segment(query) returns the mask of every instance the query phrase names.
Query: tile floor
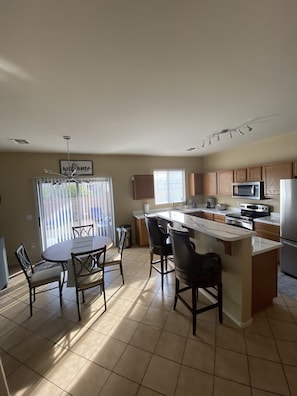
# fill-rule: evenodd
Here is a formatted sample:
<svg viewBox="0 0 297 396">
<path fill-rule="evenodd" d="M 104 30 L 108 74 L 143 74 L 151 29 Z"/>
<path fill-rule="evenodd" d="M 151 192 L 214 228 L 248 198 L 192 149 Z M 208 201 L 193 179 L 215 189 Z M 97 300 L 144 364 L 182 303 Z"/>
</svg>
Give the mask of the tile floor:
<svg viewBox="0 0 297 396">
<path fill-rule="evenodd" d="M 190 313 L 179 302 L 177 311 L 173 311 L 174 273 L 167 276 L 163 294 L 160 288 L 160 275 L 154 271 L 149 280 L 149 256 L 147 248 L 132 248 L 124 250 L 124 269 L 126 284 L 120 288 L 121 279 L 117 271 L 106 275 L 108 310 L 102 314 L 102 298 L 94 299 L 94 293 L 89 293 L 82 311 L 82 321 L 78 323 L 74 289 L 65 287 L 63 294 L 63 308 L 60 309 L 57 291 L 51 291 L 37 295 L 37 300 L 34 304 L 33 317 L 29 318 L 28 294 L 27 285 L 23 282 L 13 286 L 22 279 L 22 274 L 12 279 L 9 288 L 0 297 L 0 352 L 11 395 L 52 395 L 149 396 L 166 395 L 185 396 L 196 395 L 231 396 L 297 395 L 297 301 L 280 294 L 273 306 L 255 317 L 252 325 L 244 329 L 239 328 L 225 316 L 223 325 L 218 323 L 216 310 L 212 310 L 198 316 L 196 337 L 192 336 Z"/>
</svg>

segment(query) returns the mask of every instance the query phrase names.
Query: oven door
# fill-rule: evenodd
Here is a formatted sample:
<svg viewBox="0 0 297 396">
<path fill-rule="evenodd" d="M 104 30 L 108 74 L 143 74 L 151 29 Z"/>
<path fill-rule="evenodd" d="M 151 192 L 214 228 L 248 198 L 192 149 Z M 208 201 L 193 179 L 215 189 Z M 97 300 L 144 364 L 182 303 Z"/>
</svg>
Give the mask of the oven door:
<svg viewBox="0 0 297 396">
<path fill-rule="evenodd" d="M 234 217 L 226 215 L 225 218 L 225 224 L 227 224 L 239 227 L 244 228 L 251 230 L 253 230 L 253 221 L 251 220 L 243 219 L 239 217 Z"/>
</svg>

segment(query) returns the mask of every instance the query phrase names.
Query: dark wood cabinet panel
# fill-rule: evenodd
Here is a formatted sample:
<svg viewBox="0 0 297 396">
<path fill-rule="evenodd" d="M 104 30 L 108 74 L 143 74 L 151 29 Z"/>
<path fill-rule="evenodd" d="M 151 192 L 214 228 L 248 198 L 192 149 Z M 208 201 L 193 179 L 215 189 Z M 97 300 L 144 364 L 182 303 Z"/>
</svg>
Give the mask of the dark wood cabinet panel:
<svg viewBox="0 0 297 396">
<path fill-rule="evenodd" d="M 252 314 L 264 309 L 273 304 L 273 300 L 277 295 L 277 251 L 273 250 L 262 254 L 256 255 L 252 257 Z"/>
<path fill-rule="evenodd" d="M 232 194 L 233 173 L 233 170 L 230 170 L 226 171 L 221 171 L 217 172 L 217 181 L 218 191 L 218 195 L 231 196 Z"/>
<path fill-rule="evenodd" d="M 217 193 L 217 173 L 215 172 L 208 172 L 203 174 L 203 191 L 204 195 L 216 195 Z"/>
<path fill-rule="evenodd" d="M 144 246 L 148 246 L 148 235 L 146 226 L 145 221 L 144 219 L 137 218 L 133 218 L 135 219 L 135 228 L 136 242 L 140 247 Z"/>
<path fill-rule="evenodd" d="M 148 199 L 154 199 L 154 182 L 153 175 L 134 175 L 133 177 L 132 175 L 133 195 L 133 199 L 135 200 Z"/>
<path fill-rule="evenodd" d="M 190 173 L 189 176 L 189 194 L 190 196 L 201 195 L 203 194 L 203 174 L 195 173 Z"/>
<path fill-rule="evenodd" d="M 292 178 L 293 174 L 293 164 L 288 162 L 289 163 L 282 163 L 267 165 L 263 166 L 262 171 L 263 169 L 263 177 L 265 185 L 265 197 L 276 197 L 280 195 L 280 179 L 288 179 Z"/>
<path fill-rule="evenodd" d="M 225 215 L 217 213 L 214 213 L 213 216 L 213 220 L 217 222 L 224 223 L 225 223 Z"/>
</svg>

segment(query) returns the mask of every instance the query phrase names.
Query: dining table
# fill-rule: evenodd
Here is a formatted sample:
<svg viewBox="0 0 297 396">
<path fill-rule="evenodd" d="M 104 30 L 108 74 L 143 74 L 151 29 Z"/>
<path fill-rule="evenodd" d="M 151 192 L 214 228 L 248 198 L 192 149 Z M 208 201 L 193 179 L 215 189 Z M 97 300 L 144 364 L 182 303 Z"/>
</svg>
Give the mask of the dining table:
<svg viewBox="0 0 297 396">
<path fill-rule="evenodd" d="M 72 239 L 63 241 L 55 244 L 49 247 L 42 252 L 42 258 L 48 262 L 52 262 L 61 263 L 63 270 L 68 272 L 67 281 L 67 287 L 74 287 L 75 285 L 74 276 L 71 263 L 72 259 L 72 253 L 78 254 L 102 248 L 105 246 L 108 251 L 113 245 L 112 239 L 110 237 L 102 236 L 87 236 L 85 237 L 79 237 Z"/>
</svg>

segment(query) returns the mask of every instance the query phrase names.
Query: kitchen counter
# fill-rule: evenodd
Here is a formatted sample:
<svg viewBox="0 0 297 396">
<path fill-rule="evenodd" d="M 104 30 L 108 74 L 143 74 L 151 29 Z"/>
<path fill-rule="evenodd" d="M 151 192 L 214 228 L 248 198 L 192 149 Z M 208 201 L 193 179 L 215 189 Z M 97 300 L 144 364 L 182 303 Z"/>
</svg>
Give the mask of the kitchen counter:
<svg viewBox="0 0 297 396">
<path fill-rule="evenodd" d="M 222 223 L 218 223 L 213 221 L 193 216 L 188 212 L 184 213 L 180 211 L 171 210 L 173 211 L 169 211 L 159 212 L 155 214 L 155 215 L 165 219 L 174 223 L 175 222 L 193 230 L 212 236 L 221 240 L 230 242 L 248 238 L 256 233 L 253 231 L 247 230 L 243 228 L 236 227 Z"/>
<path fill-rule="evenodd" d="M 184 213 L 178 210 L 157 212 L 153 214 L 171 222 L 177 227 L 185 227 L 190 230 L 190 234 L 196 246 L 196 251 L 201 254 L 209 252 L 215 252 L 221 256 L 222 262 L 222 276 L 224 295 L 223 309 L 226 315 L 238 325 L 244 327 L 250 324 L 255 313 L 271 305 L 277 294 L 277 252 L 281 243 L 257 237 L 255 232 L 234 226 L 216 222 L 202 218 L 193 216 L 189 213 Z M 194 209 L 199 212 L 199 207 Z"/>
<path fill-rule="evenodd" d="M 194 212 L 198 212 L 201 211 L 206 213 L 219 214 L 225 215 L 230 213 L 234 213 L 235 210 L 225 209 L 227 210 L 217 210 L 214 208 L 206 208 L 204 204 L 203 206 L 200 205 L 195 208 L 191 207 L 177 207 L 174 211 L 180 212 L 186 214 L 190 214 Z M 171 208 L 165 208 L 163 209 L 151 209 L 148 215 L 150 215 L 154 216 L 165 212 L 172 211 L 174 210 Z M 143 211 L 134 211 L 132 215 L 136 218 L 143 219 L 145 215 Z"/>
<path fill-rule="evenodd" d="M 267 216 L 254 219 L 254 222 L 269 224 L 273 225 L 280 226 L 280 218 L 279 214 L 272 214 L 269 216 Z"/>
<path fill-rule="evenodd" d="M 255 236 L 253 236 L 252 239 L 252 256 L 258 255 L 281 248 L 282 244 L 279 242 Z"/>
</svg>

